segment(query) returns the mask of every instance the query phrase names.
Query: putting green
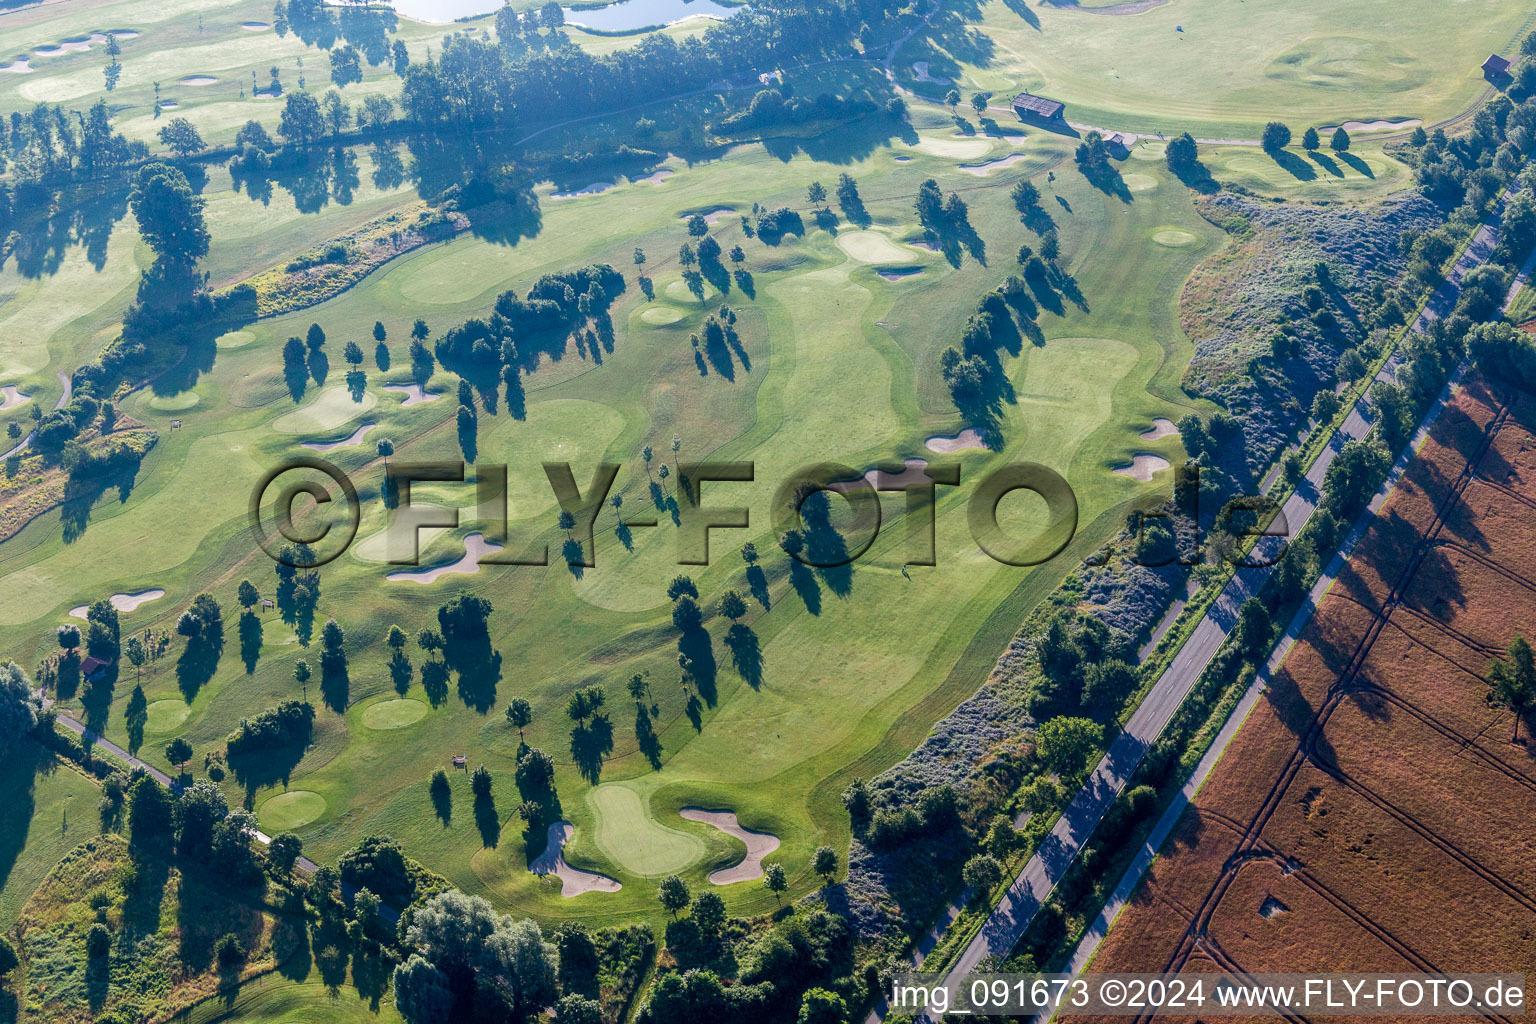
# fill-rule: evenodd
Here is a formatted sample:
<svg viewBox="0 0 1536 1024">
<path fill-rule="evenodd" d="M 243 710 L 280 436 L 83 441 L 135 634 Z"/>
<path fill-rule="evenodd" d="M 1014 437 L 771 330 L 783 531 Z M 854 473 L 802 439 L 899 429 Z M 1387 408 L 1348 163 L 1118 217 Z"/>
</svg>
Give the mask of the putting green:
<svg viewBox="0 0 1536 1024">
<path fill-rule="evenodd" d="M 1147 161 L 1161 161 L 1165 159 L 1166 153 L 1166 144 L 1158 141 L 1143 141 L 1131 150 L 1131 158 Z"/>
<path fill-rule="evenodd" d="M 1156 179 L 1150 175 L 1138 173 L 1130 173 L 1122 176 L 1122 180 L 1131 192 L 1140 192 L 1149 191 L 1156 188 L 1158 183 Z"/>
<path fill-rule="evenodd" d="M 379 730 L 389 730 L 402 728 L 418 721 L 424 717 L 428 710 L 426 704 L 416 699 L 405 698 L 387 700 L 371 706 L 364 711 L 362 717 L 363 724 L 370 729 Z"/>
<path fill-rule="evenodd" d="M 153 408 L 163 411 L 182 411 L 197 406 L 201 397 L 192 391 L 184 391 L 174 395 L 158 396 L 151 398 L 148 404 Z"/>
<path fill-rule="evenodd" d="M 1197 236 L 1189 231 L 1173 228 L 1163 228 L 1153 232 L 1152 239 L 1159 244 L 1170 247 L 1182 247 L 1190 245 L 1198 240 Z"/>
<path fill-rule="evenodd" d="M 837 238 L 837 246 L 850 257 L 863 263 L 894 263 L 909 262 L 915 258 L 913 253 L 897 245 L 882 233 L 868 230 L 841 232 Z"/>
<path fill-rule="evenodd" d="M 298 409 L 278 417 L 272 424 L 273 429 L 287 434 L 301 434 L 335 429 L 373 408 L 378 399 L 370 392 L 364 392 L 362 402 L 354 402 L 350 393 L 344 386 L 337 385 L 322 389 L 316 397 Z"/>
<path fill-rule="evenodd" d="M 220 350 L 229 350 L 244 347 L 256 339 L 253 332 L 245 330 L 238 330 L 224 334 L 215 340 L 216 347 Z"/>
<path fill-rule="evenodd" d="M 292 830 L 316 820 L 326 812 L 326 801 L 320 794 L 306 790 L 291 790 L 266 800 L 258 809 L 258 819 L 265 829 L 272 833 Z"/>
<path fill-rule="evenodd" d="M 144 732 L 152 734 L 163 734 L 174 730 L 186 720 L 190 710 L 185 701 L 176 699 L 166 699 L 150 702 L 147 707 L 147 717 Z"/>
<path fill-rule="evenodd" d="M 637 792 L 619 782 L 597 786 L 587 796 L 596 818 L 596 844 L 605 855 L 631 872 L 647 876 L 661 876 L 681 871 L 701 858 L 705 852 L 704 842 L 695 836 L 663 827 L 651 817 Z"/>
<path fill-rule="evenodd" d="M 684 312 L 673 307 L 667 306 L 653 306 L 644 310 L 640 315 L 640 319 L 645 323 L 655 326 L 665 326 L 677 323 L 686 316 Z"/>
</svg>

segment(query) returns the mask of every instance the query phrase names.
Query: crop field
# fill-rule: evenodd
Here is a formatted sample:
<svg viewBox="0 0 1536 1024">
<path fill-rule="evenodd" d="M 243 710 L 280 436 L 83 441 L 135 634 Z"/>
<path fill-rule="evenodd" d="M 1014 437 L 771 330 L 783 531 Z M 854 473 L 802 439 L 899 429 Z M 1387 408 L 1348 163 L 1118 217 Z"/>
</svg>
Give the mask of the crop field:
<svg viewBox="0 0 1536 1024">
<path fill-rule="evenodd" d="M 1536 485 L 1530 451 L 1536 444 L 1536 400 L 1470 378 L 1450 404 L 1287 659 L 1094 958 L 1094 970 L 1383 971 L 1528 971 L 1534 959 L 1529 937 L 1536 910 L 1531 840 L 1509 811 L 1530 801 L 1536 778 L 1528 728 L 1513 742 L 1514 718 L 1485 702 L 1489 661 L 1536 622 L 1536 593 L 1522 571 L 1530 549 L 1529 512 Z M 1441 927 L 1449 913 L 1461 927 Z"/>
</svg>

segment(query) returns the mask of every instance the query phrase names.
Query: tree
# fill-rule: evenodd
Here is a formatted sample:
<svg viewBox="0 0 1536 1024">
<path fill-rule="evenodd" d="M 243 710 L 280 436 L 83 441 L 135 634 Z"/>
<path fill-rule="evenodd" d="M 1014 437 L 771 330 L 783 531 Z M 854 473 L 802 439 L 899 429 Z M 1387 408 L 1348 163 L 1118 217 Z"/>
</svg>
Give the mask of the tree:
<svg viewBox="0 0 1536 1024">
<path fill-rule="evenodd" d="M 990 99 L 990 93 L 977 92 L 972 95 L 970 102 L 973 109 L 979 117 L 984 116 Z"/>
<path fill-rule="evenodd" d="M 395 968 L 393 982 L 396 1008 L 408 1024 L 446 1024 L 453 1011 L 454 997 L 446 975 L 417 953 L 413 953 L 406 961 Z"/>
<path fill-rule="evenodd" d="M 1063 716 L 1051 719 L 1041 724 L 1036 733 L 1037 753 L 1045 764 L 1065 779 L 1075 779 L 1087 766 L 1088 759 L 1102 739 L 1103 729 L 1089 719 Z"/>
<path fill-rule="evenodd" d="M 1490 706 L 1509 710 L 1514 718 L 1514 729 L 1511 742 L 1518 742 L 1521 718 L 1536 705 L 1536 658 L 1529 643 L 1519 634 L 1508 645 L 1506 658 L 1492 660 L 1488 673 L 1489 687 L 1487 699 Z"/>
<path fill-rule="evenodd" d="M 1165 156 L 1168 168 L 1176 174 L 1183 172 L 1195 166 L 1198 161 L 1198 151 L 1196 142 L 1189 133 L 1185 132 L 1167 143 Z"/>
<path fill-rule="evenodd" d="M 706 219 L 702 214 L 694 213 L 688 218 L 687 225 L 687 230 L 689 235 L 694 238 L 701 238 L 708 234 L 708 223 Z"/>
<path fill-rule="evenodd" d="M 546 753 L 536 748 L 529 748 L 519 759 L 516 771 L 516 781 L 520 787 L 536 790 L 547 789 L 554 779 L 555 767 L 553 759 Z"/>
<path fill-rule="evenodd" d="M 564 9 L 554 0 L 550 0 L 539 9 L 539 18 L 542 25 L 552 33 L 565 24 Z"/>
<path fill-rule="evenodd" d="M 184 159 L 190 155 L 204 150 L 206 145 L 196 128 L 189 120 L 183 117 L 175 117 L 160 129 L 158 135 L 161 143 L 171 149 L 179 157 Z"/>
<path fill-rule="evenodd" d="M 838 854 L 829 846 L 821 846 L 814 852 L 812 864 L 813 870 L 824 879 L 824 883 L 829 883 L 838 870 Z"/>
<path fill-rule="evenodd" d="M 291 872 L 302 852 L 302 839 L 290 833 L 283 833 L 272 838 L 267 850 L 267 857 L 269 869 L 280 877 L 285 876 Z"/>
<path fill-rule="evenodd" d="M 825 202 L 828 194 L 824 186 L 818 181 L 813 181 L 807 190 L 807 199 L 815 206 L 819 208 L 821 204 Z"/>
<path fill-rule="evenodd" d="M 633 262 L 637 269 L 637 274 L 643 274 L 643 267 L 646 261 L 646 254 L 642 248 L 636 247 L 633 253 Z"/>
<path fill-rule="evenodd" d="M 31 681 L 13 660 L 0 664 L 0 757 L 13 751 L 21 739 L 31 733 L 37 722 L 41 704 L 33 694 Z"/>
<path fill-rule="evenodd" d="M 1341 153 L 1347 151 L 1350 146 L 1350 137 L 1346 130 L 1340 125 L 1333 131 L 1330 141 L 1330 148 L 1337 152 Z"/>
<path fill-rule="evenodd" d="M 666 877 L 659 885 L 658 898 L 662 906 L 675 918 L 680 911 L 689 905 L 690 899 L 690 891 L 687 885 L 680 877 L 674 875 Z"/>
<path fill-rule="evenodd" d="M 740 619 L 747 611 L 747 605 L 743 598 L 734 590 L 729 590 L 721 597 L 720 612 L 733 621 Z"/>
<path fill-rule="evenodd" d="M 640 706 L 649 695 L 650 687 L 643 674 L 635 673 L 627 683 L 627 690 L 631 698 Z"/>
<path fill-rule="evenodd" d="M 136 679 L 141 675 L 142 666 L 147 659 L 147 650 L 142 640 L 137 636 L 132 636 L 124 643 L 124 651 L 130 662 L 136 668 Z"/>
<path fill-rule="evenodd" d="M 1309 126 L 1305 131 L 1303 136 L 1302 145 L 1305 150 L 1309 152 L 1316 151 L 1320 145 L 1320 141 L 1318 133 L 1315 127 Z"/>
<path fill-rule="evenodd" d="M 79 647 L 81 640 L 81 632 L 78 626 L 71 624 L 66 624 L 57 628 L 56 635 L 59 646 L 67 653 Z"/>
<path fill-rule="evenodd" d="M 601 1004 L 578 993 L 571 992 L 563 996 L 555 1007 L 555 1024 L 603 1024 Z"/>
<path fill-rule="evenodd" d="M 485 799 L 491 796 L 493 781 L 492 775 L 486 767 L 481 764 L 471 776 L 471 790 L 475 797 Z"/>
<path fill-rule="evenodd" d="M 307 700 L 307 683 L 311 677 L 311 670 L 306 660 L 301 659 L 295 665 L 293 671 L 294 678 L 304 689 Z"/>
<path fill-rule="evenodd" d="M 444 649 L 444 638 L 436 631 L 428 628 L 422 630 L 418 633 L 417 642 L 419 648 L 428 654 L 429 658 L 436 652 Z"/>
<path fill-rule="evenodd" d="M 1341 404 L 1337 393 L 1330 389 L 1324 388 L 1315 395 L 1311 408 L 1310 414 L 1312 419 L 1320 424 L 1325 424 L 1331 422 L 1338 412 Z"/>
<path fill-rule="evenodd" d="M 763 886 L 775 895 L 776 905 L 780 902 L 783 893 L 787 891 L 788 886 L 786 870 L 781 864 L 766 865 Z"/>
<path fill-rule="evenodd" d="M 703 891 L 692 898 L 689 916 L 703 934 L 711 936 L 717 934 L 725 922 L 726 914 L 724 903 L 719 895 L 711 891 Z"/>
<path fill-rule="evenodd" d="M 951 89 L 946 92 L 944 99 L 945 105 L 950 108 L 953 113 L 960 103 L 962 98 L 958 91 L 954 89 Z"/>
<path fill-rule="evenodd" d="M 336 90 L 326 92 L 321 105 L 323 118 L 334 139 L 351 124 L 352 118 L 350 106 L 341 97 Z"/>
<path fill-rule="evenodd" d="M 204 200 L 194 193 L 184 174 L 178 169 L 161 161 L 142 166 L 136 174 L 129 202 L 143 238 L 159 259 L 173 264 L 194 262 L 207 254 L 210 238 L 203 216 Z"/>
<path fill-rule="evenodd" d="M 363 360 L 363 353 L 360 346 L 354 341 L 348 341 L 344 347 L 343 354 L 345 361 L 354 366 L 360 365 Z"/>
<path fill-rule="evenodd" d="M 1261 141 L 1263 149 L 1267 152 L 1272 154 L 1282 149 L 1291 142 L 1291 130 L 1283 122 L 1272 121 L 1266 124 L 1262 132 Z"/>
<path fill-rule="evenodd" d="M 826 988 L 814 987 L 807 990 L 802 997 L 795 1024 L 846 1024 L 848 1017 L 848 1009 L 845 1000 L 840 996 Z"/>
<path fill-rule="evenodd" d="M 302 147 L 307 147 L 321 138 L 325 129 L 325 121 L 318 101 L 310 94 L 301 91 L 288 93 L 279 121 L 278 132 L 288 143 Z"/>
<path fill-rule="evenodd" d="M 1013 187 L 1010 192 L 1010 197 L 1021 214 L 1026 214 L 1038 206 L 1040 199 L 1039 189 L 1027 179 L 1020 179 Z"/>
<path fill-rule="evenodd" d="M 186 739 L 179 737 L 169 742 L 164 751 L 165 760 L 172 765 L 184 770 L 186 763 L 190 761 L 194 753 L 192 748 Z"/>
<path fill-rule="evenodd" d="M 508 722 L 519 731 L 520 741 L 523 737 L 523 731 L 531 723 L 532 715 L 531 705 L 526 699 L 519 697 L 513 699 L 509 704 L 506 710 L 506 717 Z"/>
</svg>

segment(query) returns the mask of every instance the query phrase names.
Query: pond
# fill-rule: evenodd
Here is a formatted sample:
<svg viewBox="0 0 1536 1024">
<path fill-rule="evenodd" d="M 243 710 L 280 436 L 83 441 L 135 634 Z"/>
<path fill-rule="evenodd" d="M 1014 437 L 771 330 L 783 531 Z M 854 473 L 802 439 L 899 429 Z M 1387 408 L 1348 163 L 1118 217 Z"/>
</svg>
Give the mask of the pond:
<svg viewBox="0 0 1536 1024">
<path fill-rule="evenodd" d="M 566 8 L 566 19 L 571 24 L 606 32 L 623 32 L 664 25 L 694 16 L 728 17 L 740 8 L 720 4 L 710 0 L 623 0 L 603 7 L 577 10 Z M 393 8 L 402 16 L 425 22 L 447 24 L 462 18 L 474 17 L 493 13 L 502 6 L 502 0 L 393 0 Z"/>
</svg>

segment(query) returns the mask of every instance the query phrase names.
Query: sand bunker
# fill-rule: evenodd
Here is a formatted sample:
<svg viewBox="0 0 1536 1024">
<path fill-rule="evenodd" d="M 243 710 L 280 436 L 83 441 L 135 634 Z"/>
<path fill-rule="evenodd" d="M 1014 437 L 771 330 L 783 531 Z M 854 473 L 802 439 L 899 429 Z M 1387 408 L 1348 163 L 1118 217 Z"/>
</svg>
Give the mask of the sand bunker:
<svg viewBox="0 0 1536 1024">
<path fill-rule="evenodd" d="M 267 30 L 270 26 L 266 22 L 252 21 L 242 22 L 240 27 L 245 30 L 256 32 Z"/>
<path fill-rule="evenodd" d="M 19 406 L 30 400 L 30 396 L 20 393 L 16 385 L 8 385 L 0 389 L 0 412 Z"/>
<path fill-rule="evenodd" d="M 728 811 L 710 811 L 694 807 L 686 807 L 680 810 L 680 817 L 710 825 L 742 841 L 747 847 L 746 857 L 737 864 L 710 874 L 709 881 L 716 885 L 725 885 L 759 878 L 763 876 L 762 859 L 780 846 L 780 840 L 771 834 L 751 831 L 740 826 L 736 813 Z"/>
<path fill-rule="evenodd" d="M 10 62 L 0 66 L 0 72 L 9 73 L 17 73 L 21 74 L 30 73 L 34 70 L 30 65 L 29 58 L 22 56 Z"/>
<path fill-rule="evenodd" d="M 129 594 L 120 593 L 112 595 L 109 599 L 111 606 L 121 613 L 131 612 L 141 605 L 165 595 L 165 590 L 156 588 Z M 90 605 L 82 605 L 71 609 L 68 614 L 72 617 L 82 620 L 86 620 Z"/>
<path fill-rule="evenodd" d="M 862 480 L 873 488 L 902 488 L 927 481 L 926 469 L 927 461 L 920 458 L 906 458 L 904 469 L 898 473 L 882 475 L 878 467 L 872 467 L 863 474 Z M 842 494 L 857 489 L 863 489 L 858 480 L 834 481 L 827 489 Z"/>
<path fill-rule="evenodd" d="M 1027 159 L 1026 155 L 1017 153 L 978 164 L 962 164 L 958 166 L 960 170 L 976 176 L 986 176 L 994 170 L 1004 168 Z"/>
<path fill-rule="evenodd" d="M 675 173 L 672 169 L 666 168 L 660 168 L 647 175 L 635 177 L 631 177 L 631 182 L 659 185 L 667 178 L 671 176 Z"/>
<path fill-rule="evenodd" d="M 867 230 L 840 232 L 837 237 L 837 245 L 850 257 L 863 263 L 907 263 L 913 260 L 913 256 L 879 232 Z"/>
<path fill-rule="evenodd" d="M 326 452 L 359 444 L 366 433 L 374 428 L 376 424 L 371 422 L 363 424 L 349 436 L 338 441 L 321 443 L 306 442 L 300 446 L 319 452 Z"/>
<path fill-rule="evenodd" d="M 1346 132 L 1370 132 L 1419 126 L 1423 123 L 1420 118 L 1392 119 L 1380 119 L 1368 121 L 1347 121 L 1338 127 L 1344 127 Z M 1331 126 L 1318 129 L 1320 133 L 1330 133 L 1335 129 Z"/>
<path fill-rule="evenodd" d="M 909 162 L 912 158 L 906 155 L 899 155 L 892 158 L 897 162 Z"/>
<path fill-rule="evenodd" d="M 984 139 L 972 138 L 942 138 L 924 137 L 912 147 L 935 156 L 950 158 L 958 160 L 975 160 L 985 156 L 991 147 L 990 142 Z"/>
<path fill-rule="evenodd" d="M 386 385 L 381 389 L 387 392 L 402 394 L 406 396 L 401 404 L 402 408 L 434 401 L 442 396 L 440 394 L 427 392 L 419 385 L 413 383 L 408 385 Z"/>
<path fill-rule="evenodd" d="M 551 824 L 548 829 L 546 846 L 543 852 L 529 864 L 529 871 L 537 875 L 554 875 L 561 881 L 561 897 L 570 898 L 590 891 L 615 892 L 623 888 L 619 882 L 606 876 L 576 869 L 567 864 L 563 857 L 563 847 L 574 832 L 574 827 L 569 822 L 559 821 Z"/>
<path fill-rule="evenodd" d="M 1139 437 L 1144 440 L 1151 441 L 1179 433 L 1173 422 L 1165 418 L 1154 418 L 1151 430 L 1140 433 Z"/>
<path fill-rule="evenodd" d="M 924 273 L 924 267 L 905 267 L 903 268 L 882 268 L 876 271 L 877 275 L 884 280 L 891 282 L 898 281 Z"/>
<path fill-rule="evenodd" d="M 615 187 L 614 182 L 598 181 L 581 188 L 565 191 L 557 191 L 551 194 L 552 199 L 567 199 L 596 194 L 606 191 Z"/>
<path fill-rule="evenodd" d="M 1117 467 L 1112 470 L 1115 474 L 1131 477 L 1142 482 L 1149 482 L 1155 473 L 1170 467 L 1170 462 L 1162 457 L 1146 454 L 1139 454 L 1134 456 L 1130 466 Z"/>
<path fill-rule="evenodd" d="M 180 84 L 191 87 L 202 87 L 209 86 L 217 82 L 217 78 L 213 76 L 203 75 L 186 76 L 180 80 Z"/>
<path fill-rule="evenodd" d="M 954 80 L 948 77 L 931 75 L 929 71 L 930 64 L 926 61 L 913 62 L 912 71 L 914 80 L 918 82 L 950 85 Z"/>
<path fill-rule="evenodd" d="M 160 103 L 160 108 L 162 111 L 171 110 L 179 109 L 179 102 L 175 100 L 162 100 Z"/>
<path fill-rule="evenodd" d="M 472 575 L 480 571 L 479 560 L 485 555 L 501 551 L 502 547 L 486 541 L 481 533 L 476 532 L 465 535 L 465 555 L 459 560 L 451 564 L 430 569 L 397 572 L 388 574 L 385 578 L 390 581 L 411 581 L 423 584 L 429 584 L 446 575 Z"/>
<path fill-rule="evenodd" d="M 953 436 L 937 436 L 928 438 L 925 443 L 930 450 L 943 454 L 948 454 L 958 451 L 969 449 L 981 449 L 985 448 L 980 432 L 973 428 L 968 428 Z"/>
</svg>

